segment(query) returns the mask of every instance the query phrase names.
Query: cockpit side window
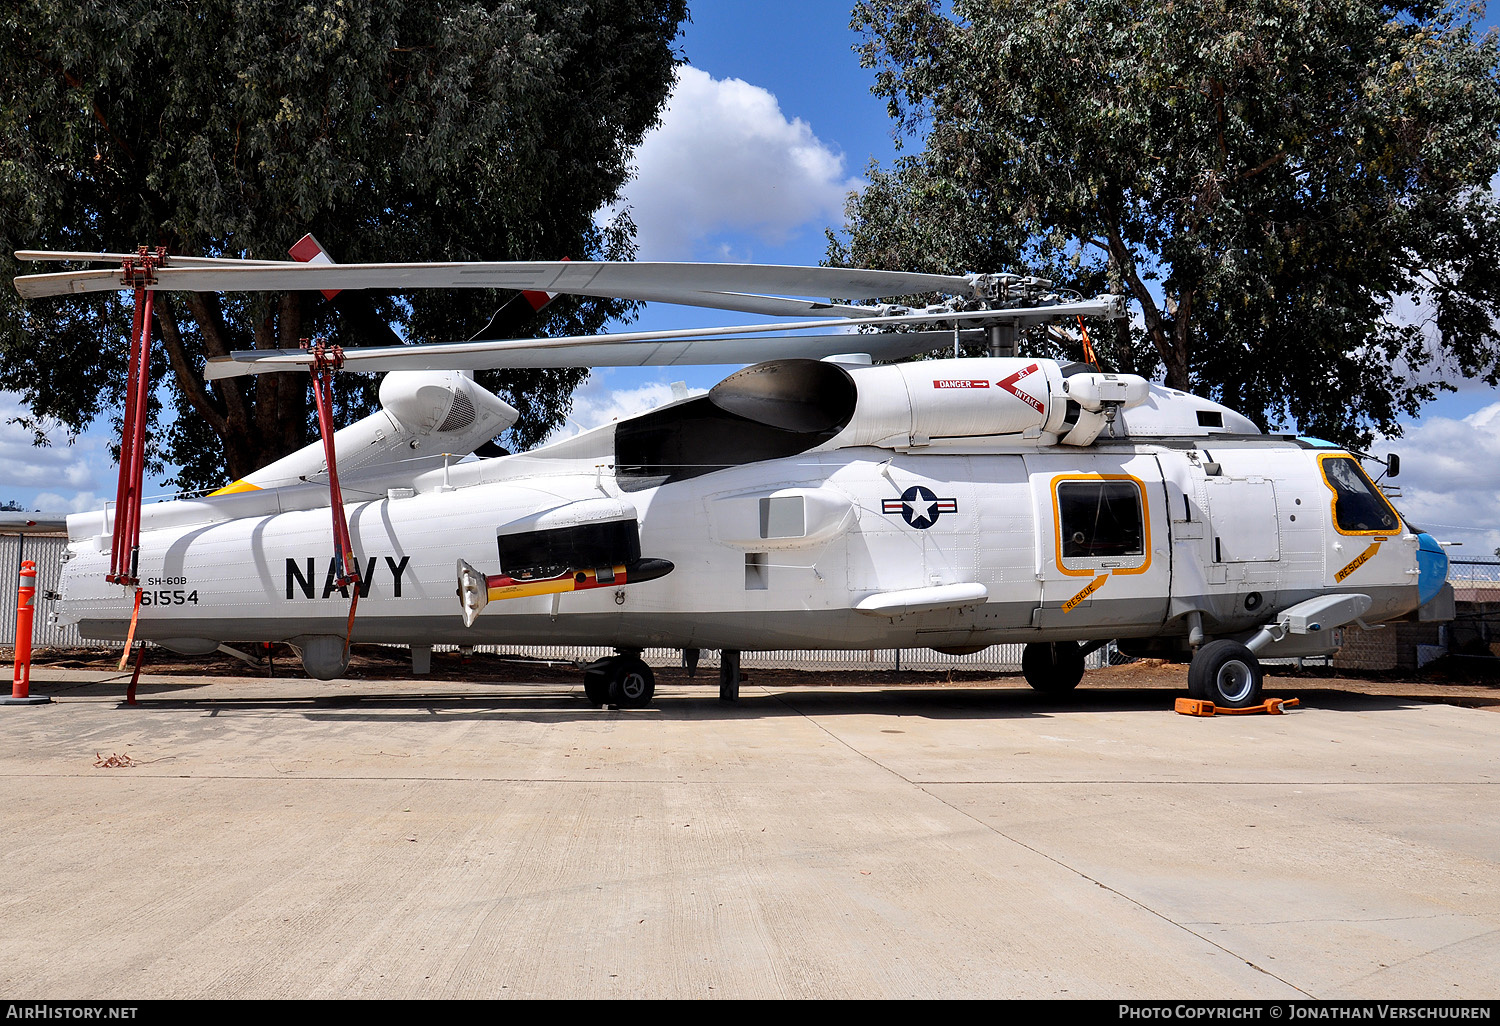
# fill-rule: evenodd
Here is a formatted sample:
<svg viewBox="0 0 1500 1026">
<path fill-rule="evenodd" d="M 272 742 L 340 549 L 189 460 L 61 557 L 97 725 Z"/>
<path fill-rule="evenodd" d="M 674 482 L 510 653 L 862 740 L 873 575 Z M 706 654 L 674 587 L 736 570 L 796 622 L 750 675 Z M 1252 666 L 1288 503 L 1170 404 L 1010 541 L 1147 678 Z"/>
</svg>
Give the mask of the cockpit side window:
<svg viewBox="0 0 1500 1026">
<path fill-rule="evenodd" d="M 1356 459 L 1348 456 L 1326 455 L 1318 457 L 1325 482 L 1333 493 L 1333 516 L 1336 529 L 1343 534 L 1391 534 L 1401 531 L 1400 519 L 1385 497 L 1366 475 Z"/>
</svg>

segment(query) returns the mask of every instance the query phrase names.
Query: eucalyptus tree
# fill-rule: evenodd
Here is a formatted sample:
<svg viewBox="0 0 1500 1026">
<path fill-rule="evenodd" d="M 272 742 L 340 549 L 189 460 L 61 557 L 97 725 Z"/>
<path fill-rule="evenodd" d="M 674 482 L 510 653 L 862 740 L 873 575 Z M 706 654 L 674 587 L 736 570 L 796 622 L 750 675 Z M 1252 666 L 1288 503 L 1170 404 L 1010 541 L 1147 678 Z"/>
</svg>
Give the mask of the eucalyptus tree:
<svg viewBox="0 0 1500 1026">
<path fill-rule="evenodd" d="M 628 216 L 600 226 L 594 214 L 619 196 L 633 149 L 658 117 L 673 80 L 684 0 L 531 0 L 527 2 L 226 0 L 17 0 L 0 11 L 0 268 L 7 279 L 23 270 L 9 255 L 16 249 L 118 250 L 164 244 L 171 253 L 284 259 L 289 244 L 311 230 L 340 261 L 623 258 L 634 250 Z M 355 318 L 338 318 L 316 293 L 229 297 L 206 293 L 172 294 L 158 304 L 160 398 L 154 455 L 182 467 L 178 487 L 216 486 L 305 443 L 310 427 L 308 386 L 301 375 L 275 375 L 205 385 L 199 375 L 203 358 L 233 349 L 283 347 L 317 334 L 346 345 L 378 339 L 390 325 L 411 340 L 451 340 L 480 329 L 503 295 L 457 290 L 406 296 L 380 295 Z M 0 291 L 0 387 L 21 392 L 39 438 L 50 422 L 73 434 L 120 406 L 129 319 L 128 296 L 24 303 L 8 288 Z M 560 422 L 585 371 L 535 371 L 490 376 L 488 382 L 524 413 L 507 441 L 529 446 Z M 538 332 L 595 331 L 630 308 L 613 301 L 557 302 Z M 340 379 L 340 416 L 367 410 L 373 390 L 349 374 Z"/>
<path fill-rule="evenodd" d="M 851 201 L 848 234 L 831 239 L 829 261 L 941 271 L 1020 269 L 1039 271 L 1085 291 L 1113 290 L 1133 298 L 1141 319 L 1094 339 L 1118 368 L 1157 375 L 1174 387 L 1212 394 L 1269 427 L 1289 426 L 1354 444 L 1390 432 L 1458 374 L 1496 383 L 1500 302 L 1500 214 L 1490 185 L 1500 169 L 1500 86 L 1495 35 L 1478 33 L 1469 8 L 1356 0 L 1208 0 L 1193 4 L 1087 0 L 866 0 L 853 13 L 863 59 L 903 138 L 922 144 L 887 168 L 871 168 L 869 188 Z"/>
</svg>

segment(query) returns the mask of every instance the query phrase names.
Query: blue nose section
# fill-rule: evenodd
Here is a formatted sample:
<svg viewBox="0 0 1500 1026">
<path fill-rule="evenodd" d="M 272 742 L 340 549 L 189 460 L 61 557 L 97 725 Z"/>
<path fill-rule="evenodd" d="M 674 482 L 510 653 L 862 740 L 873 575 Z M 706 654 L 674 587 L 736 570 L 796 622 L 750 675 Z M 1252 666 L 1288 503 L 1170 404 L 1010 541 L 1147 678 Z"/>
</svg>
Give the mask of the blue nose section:
<svg viewBox="0 0 1500 1026">
<path fill-rule="evenodd" d="M 1448 566 L 1448 559 L 1446 553 L 1436 540 L 1429 534 L 1423 533 L 1418 535 L 1419 545 L 1417 554 L 1419 603 L 1425 604 L 1436 596 L 1446 582 Z"/>
</svg>

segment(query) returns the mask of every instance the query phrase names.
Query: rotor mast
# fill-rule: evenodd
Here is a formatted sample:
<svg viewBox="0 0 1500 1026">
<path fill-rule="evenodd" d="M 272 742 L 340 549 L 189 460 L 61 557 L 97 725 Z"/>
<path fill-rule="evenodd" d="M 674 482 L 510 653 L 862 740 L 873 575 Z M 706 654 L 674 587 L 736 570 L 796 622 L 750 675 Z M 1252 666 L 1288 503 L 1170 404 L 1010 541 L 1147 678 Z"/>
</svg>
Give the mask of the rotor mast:
<svg viewBox="0 0 1500 1026">
<path fill-rule="evenodd" d="M 1023 324 L 1040 322 L 1056 315 L 1048 308 L 1067 301 L 1066 297 L 1052 289 L 1053 281 L 1045 278 L 1007 274 L 967 275 L 976 299 L 997 312 L 997 318 L 984 326 L 987 353 L 990 357 L 1007 358 L 1018 356 L 1020 331 Z M 1069 310 L 1082 323 L 1083 316 L 1095 315 L 1115 319 L 1125 316 L 1123 296 L 1101 295 L 1093 302 L 1098 305 L 1096 310 Z"/>
</svg>

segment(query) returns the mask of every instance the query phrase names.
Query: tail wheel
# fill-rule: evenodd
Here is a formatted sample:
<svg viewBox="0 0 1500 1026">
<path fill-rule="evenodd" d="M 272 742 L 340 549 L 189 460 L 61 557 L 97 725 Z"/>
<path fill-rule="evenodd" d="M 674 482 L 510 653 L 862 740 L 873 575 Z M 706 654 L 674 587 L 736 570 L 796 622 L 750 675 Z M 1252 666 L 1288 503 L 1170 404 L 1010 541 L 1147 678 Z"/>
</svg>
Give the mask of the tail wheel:
<svg viewBox="0 0 1500 1026">
<path fill-rule="evenodd" d="M 1189 693 L 1195 698 L 1209 701 L 1218 706 L 1241 709 L 1259 702 L 1263 679 L 1263 671 L 1256 656 L 1244 645 L 1227 639 L 1220 639 L 1202 646 L 1192 660 L 1188 675 Z"/>
<path fill-rule="evenodd" d="M 1078 643 L 1067 641 L 1054 643 L 1033 643 L 1025 645 L 1022 658 L 1022 671 L 1029 685 L 1042 693 L 1057 694 L 1072 690 L 1078 685 L 1084 672 L 1084 657 Z"/>
<path fill-rule="evenodd" d="M 609 682 L 609 704 L 624 708 L 642 708 L 650 703 L 654 695 L 654 674 L 647 664 L 638 658 L 620 658 Z"/>
</svg>

